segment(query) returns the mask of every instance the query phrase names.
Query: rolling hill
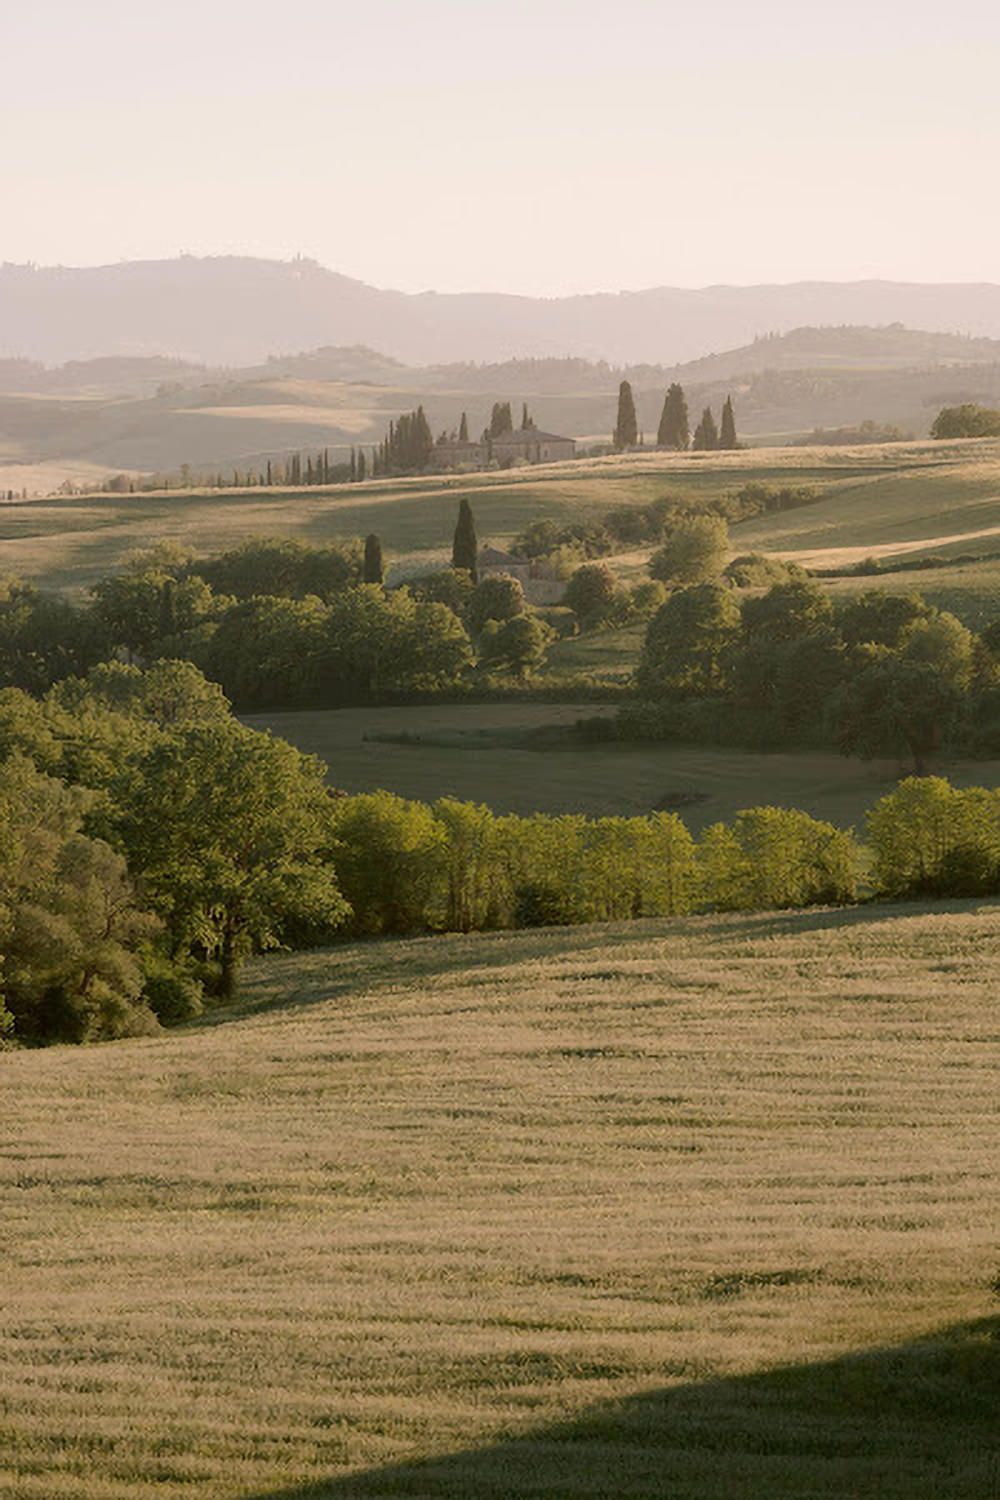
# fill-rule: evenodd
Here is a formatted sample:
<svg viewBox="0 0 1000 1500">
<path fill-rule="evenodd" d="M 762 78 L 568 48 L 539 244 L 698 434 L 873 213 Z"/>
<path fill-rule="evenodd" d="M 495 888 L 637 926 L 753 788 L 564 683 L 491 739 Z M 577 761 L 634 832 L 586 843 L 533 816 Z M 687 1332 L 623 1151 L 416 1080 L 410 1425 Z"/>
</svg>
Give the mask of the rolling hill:
<svg viewBox="0 0 1000 1500">
<path fill-rule="evenodd" d="M 592 442 L 606 441 L 613 423 L 618 383 L 628 377 L 634 388 L 640 424 L 650 439 L 655 433 L 666 386 L 675 379 L 684 383 L 693 413 L 735 395 L 741 435 L 751 442 L 790 441 L 819 428 L 849 428 L 869 419 L 915 435 L 925 434 L 940 406 L 965 401 L 1000 403 L 1000 342 L 895 327 L 802 328 L 685 365 L 613 365 L 579 359 L 519 359 L 496 364 L 407 365 L 364 346 L 324 347 L 303 353 L 273 356 L 260 365 L 225 370 L 168 359 L 109 357 L 51 367 L 27 360 L 0 361 L 0 490 L 47 494 L 69 479 L 87 487 L 106 474 L 177 474 L 186 463 L 195 475 L 259 467 L 296 449 L 329 448 L 334 461 L 346 459 L 350 446 L 377 443 L 391 420 L 423 403 L 434 430 L 454 429 L 465 411 L 474 432 L 486 425 L 493 402 L 527 399 L 540 426 Z"/>
<path fill-rule="evenodd" d="M 647 1500 L 805 1496 L 821 1500 L 993 1500 L 999 1455 L 997 1422 L 995 997 L 1000 980 L 997 907 L 991 903 L 786 913 L 360 944 L 255 962 L 241 1012 L 158 1037 L 96 1047 L 0 1053 L 0 1091 L 12 1122 L 0 1160 L 6 1307 L 0 1337 L 0 1488 L 9 1500 L 320 1500 L 325 1497 L 618 1496 Z"/>
</svg>

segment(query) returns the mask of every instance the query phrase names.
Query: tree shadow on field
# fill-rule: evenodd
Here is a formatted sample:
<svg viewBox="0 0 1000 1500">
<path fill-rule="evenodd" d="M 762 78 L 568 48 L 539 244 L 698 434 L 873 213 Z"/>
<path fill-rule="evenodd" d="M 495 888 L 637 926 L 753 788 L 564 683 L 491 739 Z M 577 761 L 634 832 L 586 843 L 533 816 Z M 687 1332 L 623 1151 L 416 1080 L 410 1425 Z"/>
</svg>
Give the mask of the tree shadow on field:
<svg viewBox="0 0 1000 1500">
<path fill-rule="evenodd" d="M 899 1347 L 877 1349 L 815 1365 L 783 1367 L 763 1374 L 713 1380 L 640 1395 L 593 1408 L 577 1418 L 505 1442 L 441 1457 L 408 1462 L 252 1497 L 257 1500 L 369 1500 L 403 1496 L 431 1500 L 523 1496 L 538 1500 L 571 1500 L 575 1497 L 645 1500 L 875 1500 L 996 1500 L 1000 1497 L 1000 1317 L 956 1326 Z"/>
<path fill-rule="evenodd" d="M 671 947 L 672 940 L 703 939 L 718 959 L 731 943 L 738 951 L 747 943 L 833 931 L 860 930 L 903 918 L 1000 910 L 995 897 L 970 900 L 886 903 L 767 912 L 706 914 L 567 926 L 353 940 L 336 946 L 257 958 L 245 973 L 237 1002 L 211 1011 L 188 1025 L 198 1029 L 228 1024 L 265 1011 L 292 1010 L 356 996 L 370 996 L 432 980 L 438 988 L 448 974 L 467 984 L 518 964 L 576 959 L 614 947 L 616 959 L 647 958 L 650 942 L 663 943 L 662 961 L 691 956 Z"/>
</svg>

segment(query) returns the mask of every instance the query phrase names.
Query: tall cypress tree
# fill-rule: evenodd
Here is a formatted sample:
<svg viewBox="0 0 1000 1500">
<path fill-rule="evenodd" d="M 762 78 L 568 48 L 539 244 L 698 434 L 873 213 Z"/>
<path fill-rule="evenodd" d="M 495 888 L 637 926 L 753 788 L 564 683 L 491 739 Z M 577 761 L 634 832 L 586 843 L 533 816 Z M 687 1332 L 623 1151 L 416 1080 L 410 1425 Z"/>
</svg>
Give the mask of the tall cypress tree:
<svg viewBox="0 0 1000 1500">
<path fill-rule="evenodd" d="M 680 451 L 686 451 L 690 443 L 689 415 L 685 393 L 679 383 L 671 383 L 666 395 L 657 434 L 657 441 L 660 446 Z"/>
<path fill-rule="evenodd" d="M 469 502 L 466 498 L 461 498 L 453 542 L 452 568 L 468 570 L 474 583 L 478 582 L 478 545 L 473 514 Z"/>
<path fill-rule="evenodd" d="M 522 431 L 533 429 L 535 425 L 534 421 L 529 413 L 528 406 L 524 401 L 522 411 L 522 423 L 521 425 Z"/>
<path fill-rule="evenodd" d="M 739 446 L 736 429 L 732 398 L 728 395 L 722 411 L 721 425 L 718 443 L 719 448 L 725 450 L 736 450 Z"/>
<path fill-rule="evenodd" d="M 630 384 L 627 380 L 620 383 L 617 419 L 613 439 L 615 448 L 620 451 L 636 446 L 638 438 L 638 426 L 633 395 Z"/>
<path fill-rule="evenodd" d="M 364 550 L 363 581 L 367 584 L 383 584 L 384 570 L 381 541 L 375 533 L 368 535 L 365 539 Z"/>
<path fill-rule="evenodd" d="M 706 407 L 695 431 L 692 447 L 696 451 L 708 451 L 717 450 L 719 446 L 718 432 L 714 416 L 710 407 Z"/>
<path fill-rule="evenodd" d="M 467 443 L 469 440 L 469 433 L 467 415 L 463 410 L 461 417 L 458 438 L 459 443 Z"/>
<path fill-rule="evenodd" d="M 366 455 L 363 448 L 358 450 L 356 461 L 356 478 L 359 482 L 365 480 L 367 476 L 366 473 L 367 466 Z"/>
</svg>

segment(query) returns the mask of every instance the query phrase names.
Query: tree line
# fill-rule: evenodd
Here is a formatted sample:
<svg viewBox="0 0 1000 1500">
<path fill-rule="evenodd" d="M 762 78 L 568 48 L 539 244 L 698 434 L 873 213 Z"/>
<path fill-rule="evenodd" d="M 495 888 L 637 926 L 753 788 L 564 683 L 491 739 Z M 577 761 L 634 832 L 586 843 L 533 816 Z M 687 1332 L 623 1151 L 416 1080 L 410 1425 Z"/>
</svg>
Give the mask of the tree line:
<svg viewBox="0 0 1000 1500">
<path fill-rule="evenodd" d="M 750 808 L 694 839 L 676 814 L 590 819 L 579 816 L 497 816 L 487 806 L 444 799 L 430 806 L 382 792 L 345 796 L 328 788 L 320 762 L 235 720 L 220 690 L 187 662 L 165 661 L 145 669 L 108 662 L 37 697 L 15 688 L 0 693 L 0 1037 L 32 1044 L 146 1034 L 231 1000 L 246 956 L 275 947 L 302 948 L 350 936 L 481 930 L 853 901 L 858 895 L 863 853 L 853 835 L 793 809 Z M 889 896 L 986 894 L 1000 887 L 1000 794 L 928 778 L 905 781 L 871 810 L 867 831 L 874 893 Z"/>
<path fill-rule="evenodd" d="M 932 606 L 917 593 L 893 594 L 877 590 L 833 601 L 815 581 L 785 564 L 787 576 L 762 592 L 739 598 L 729 577 L 697 581 L 698 571 L 715 569 L 725 554 L 724 539 L 704 534 L 712 524 L 705 517 L 675 535 L 672 565 L 664 570 L 676 585 L 647 627 L 636 677 L 637 703 L 622 709 L 617 731 L 626 737 L 689 738 L 751 746 L 822 746 L 865 757 L 908 757 L 920 773 L 933 753 L 944 748 L 983 752 L 1000 745 L 1000 620 L 975 634 L 951 613 Z M 749 557 L 729 566 L 728 573 L 755 564 Z"/>
</svg>

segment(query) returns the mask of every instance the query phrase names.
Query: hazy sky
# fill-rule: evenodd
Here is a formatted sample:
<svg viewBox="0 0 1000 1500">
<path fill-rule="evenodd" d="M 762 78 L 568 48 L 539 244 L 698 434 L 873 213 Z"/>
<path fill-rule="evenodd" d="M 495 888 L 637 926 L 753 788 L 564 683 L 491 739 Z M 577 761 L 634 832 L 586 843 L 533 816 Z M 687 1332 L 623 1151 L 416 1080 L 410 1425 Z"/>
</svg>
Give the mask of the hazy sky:
<svg viewBox="0 0 1000 1500">
<path fill-rule="evenodd" d="M 0 260 L 79 264 L 190 253 L 307 254 L 348 275 L 407 290 L 500 289 L 535 293 L 822 278 L 1000 280 L 1000 3 L 996 0 L 794 0 L 600 0 L 0 0 Z"/>
</svg>

